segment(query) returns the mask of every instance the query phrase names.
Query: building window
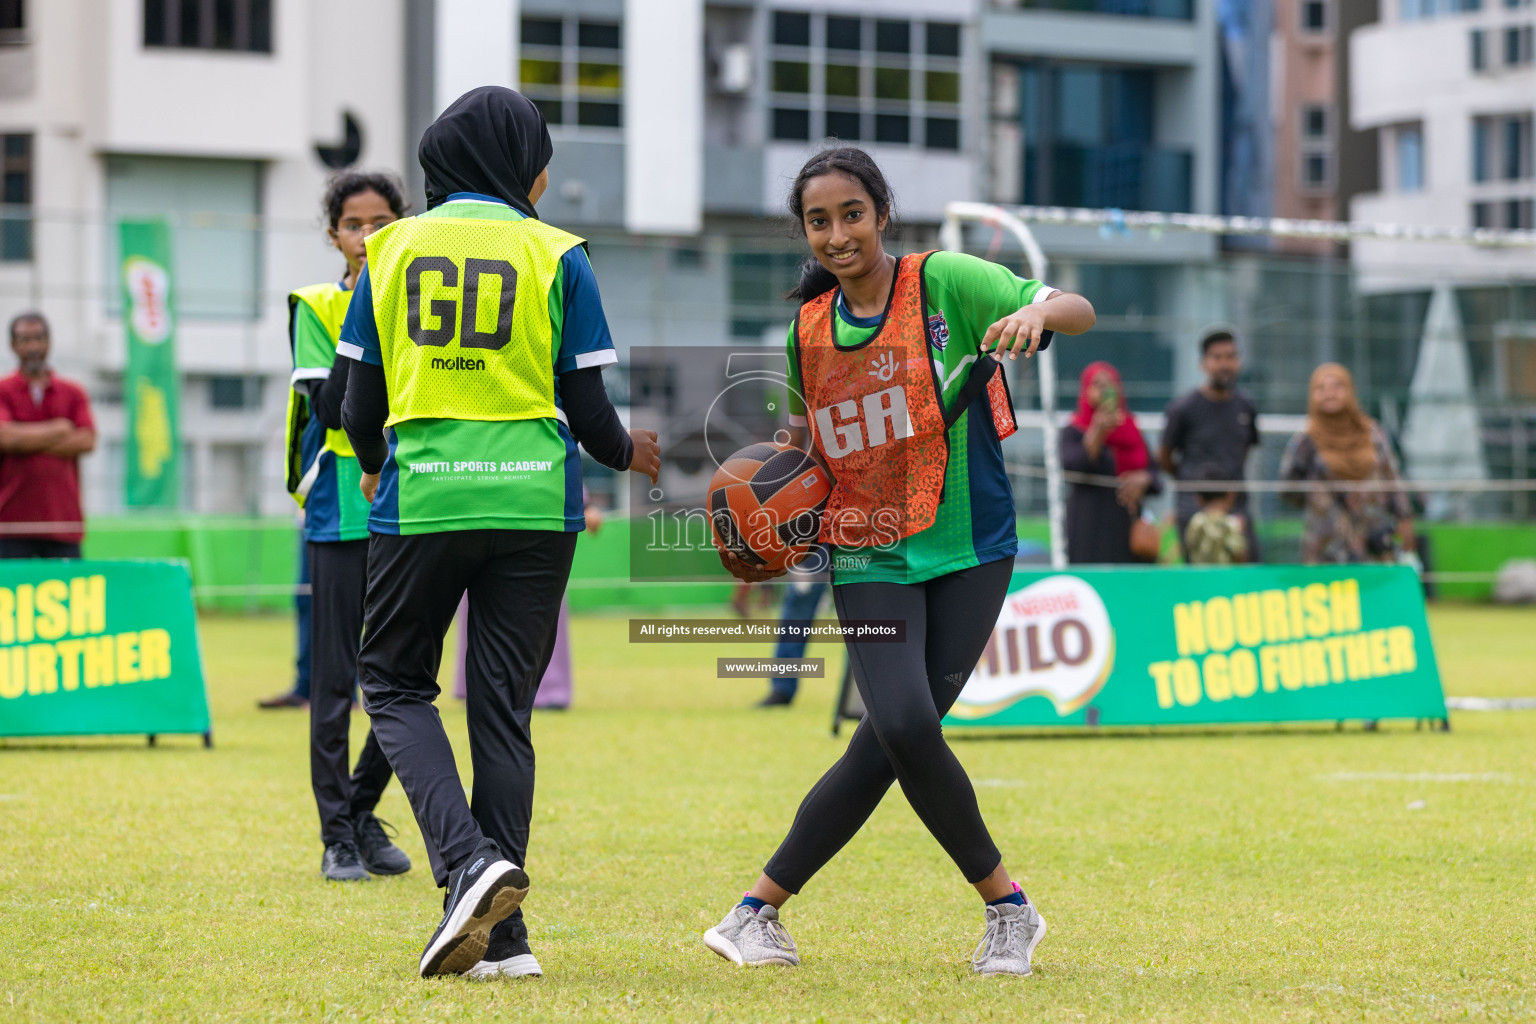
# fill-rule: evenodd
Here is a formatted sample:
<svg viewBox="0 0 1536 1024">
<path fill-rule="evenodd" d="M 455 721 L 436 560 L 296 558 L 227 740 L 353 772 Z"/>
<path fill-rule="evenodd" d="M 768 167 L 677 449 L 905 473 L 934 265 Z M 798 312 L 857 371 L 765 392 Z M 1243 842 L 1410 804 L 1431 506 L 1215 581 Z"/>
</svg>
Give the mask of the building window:
<svg viewBox="0 0 1536 1024">
<path fill-rule="evenodd" d="M 262 164 L 258 161 L 112 155 L 106 161 L 106 221 L 111 225 L 122 219 L 164 217 L 170 224 L 171 271 L 178 313 L 182 320 L 255 320 L 261 316 L 263 280 Z M 120 314 L 118 232 L 109 230 L 103 248 L 105 263 L 103 279 L 113 284 L 103 290 L 109 316 Z"/>
<path fill-rule="evenodd" d="M 935 149 L 958 150 L 961 96 L 960 25 L 948 22 L 918 22 L 776 11 L 771 18 L 769 135 L 775 140 L 807 141 L 814 125 L 827 137 L 895 146 L 919 145 Z M 918 126 L 940 126 L 920 133 Z"/>
<path fill-rule="evenodd" d="M 1473 119 L 1472 148 L 1472 181 L 1479 183 L 1490 180 L 1489 167 L 1490 134 L 1489 125 L 1490 119 L 1481 117 Z"/>
<path fill-rule="evenodd" d="M 221 410 L 259 409 L 262 404 L 264 378 L 257 376 L 210 376 L 208 380 L 208 404 L 211 409 Z"/>
<path fill-rule="evenodd" d="M 929 70 L 925 75 L 925 100 L 931 104 L 959 105 L 961 92 L 960 74 L 956 72 Z"/>
<path fill-rule="evenodd" d="M 1194 155 L 1187 149 L 1157 145 L 1158 72 L 1152 69 L 1072 61 L 1029 60 L 1017 62 L 1019 113 L 1004 115 L 1022 137 L 1020 198 L 1024 204 L 1181 212 L 1191 210 Z"/>
<path fill-rule="evenodd" d="M 851 17 L 828 16 L 826 20 L 826 46 L 828 50 L 835 50 L 856 52 L 863 49 L 862 35 L 863 23 L 859 18 Z"/>
<path fill-rule="evenodd" d="M 1331 155 L 1328 151 L 1317 150 L 1303 153 L 1301 167 L 1301 188 L 1311 191 L 1326 190 L 1331 187 Z"/>
<path fill-rule="evenodd" d="M 619 23 L 573 17 L 559 18 L 524 17 L 521 21 L 519 74 L 521 90 L 540 108 L 548 124 L 598 128 L 618 128 L 622 126 L 622 31 Z"/>
<path fill-rule="evenodd" d="M 0 262 L 26 262 L 32 259 L 32 136 L 28 134 L 0 134 L 0 197 L 3 201 L 3 207 L 0 211 Z"/>
<path fill-rule="evenodd" d="M 1487 61 L 1485 31 L 1477 28 L 1469 33 L 1470 55 L 1470 67 L 1474 72 L 1486 70 L 1487 66 Z"/>
<path fill-rule="evenodd" d="M 952 118 L 930 118 L 925 119 L 925 144 L 927 148 L 938 150 L 958 150 L 960 146 L 959 120 Z"/>
<path fill-rule="evenodd" d="M 1320 141 L 1327 140 L 1329 136 L 1329 110 L 1327 106 L 1316 104 L 1303 105 L 1301 119 L 1301 132 L 1303 139 L 1310 141 Z"/>
<path fill-rule="evenodd" d="M 911 73 L 909 68 L 877 67 L 875 71 L 874 89 L 876 100 L 903 101 L 911 100 Z"/>
<path fill-rule="evenodd" d="M 1510 230 L 1531 230 L 1533 226 L 1532 216 L 1533 212 L 1533 202 L 1530 198 L 1506 200 L 1505 205 L 1504 227 Z"/>
<path fill-rule="evenodd" d="M 772 113 L 772 137 L 777 140 L 805 140 L 810 138 L 810 111 L 799 109 L 775 108 Z"/>
<path fill-rule="evenodd" d="M 906 54 L 911 52 L 911 24 L 905 21 L 880 20 L 876 22 L 876 30 L 875 35 L 877 52 L 897 54 Z"/>
<path fill-rule="evenodd" d="M 729 264 L 730 332 L 732 337 L 761 340 L 767 332 L 775 331 L 782 336 L 785 317 L 794 315 L 781 296 L 798 281 L 802 255 L 792 252 L 764 252 L 757 248 L 731 252 Z"/>
<path fill-rule="evenodd" d="M 1042 9 L 1075 12 L 1089 12 L 1114 15 L 1188 20 L 1193 18 L 1192 0 L 992 0 L 992 7 L 1033 7 Z"/>
<path fill-rule="evenodd" d="M 1482 0 L 1400 0 L 1400 19 L 1407 21 L 1424 19 L 1453 14 L 1475 12 L 1481 10 L 1483 5 Z M 1505 6 L 1515 6 L 1509 0 L 1505 0 Z"/>
<path fill-rule="evenodd" d="M 186 48 L 265 53 L 272 53 L 272 0 L 143 0 L 143 42 L 146 47 Z"/>
<path fill-rule="evenodd" d="M 810 15 L 803 13 L 778 11 L 773 14 L 773 41 L 775 45 L 784 46 L 806 47 L 810 46 Z"/>
<path fill-rule="evenodd" d="M 25 0 L 0 0 L 0 33 L 21 33 L 25 28 Z"/>
<path fill-rule="evenodd" d="M 877 114 L 875 118 L 875 142 L 886 144 L 906 145 L 911 141 L 910 116 L 903 114 Z"/>
<path fill-rule="evenodd" d="M 669 252 L 670 264 L 673 269 L 691 271 L 704 271 L 708 269 L 706 259 L 706 250 L 699 245 L 681 241 L 676 241 Z"/>
<path fill-rule="evenodd" d="M 1302 0 L 1300 11 L 1300 30 L 1305 33 L 1318 33 L 1325 32 L 1328 27 L 1328 16 L 1326 0 Z"/>
<path fill-rule="evenodd" d="M 773 91 L 777 93 L 798 94 L 810 94 L 810 64 L 804 61 L 774 61 L 772 64 L 771 79 Z"/>
<path fill-rule="evenodd" d="M 825 136 L 844 141 L 859 141 L 862 136 L 860 115 L 856 112 L 828 110 L 825 115 Z"/>
<path fill-rule="evenodd" d="M 1304 104 L 1300 110 L 1299 124 L 1302 152 L 1301 188 L 1310 191 L 1326 190 L 1332 186 L 1331 175 L 1333 160 L 1333 148 L 1331 138 L 1331 110 L 1324 104 Z"/>
<path fill-rule="evenodd" d="M 1472 177 L 1474 182 L 1487 182 L 1495 180 L 1524 180 L 1533 177 L 1532 152 L 1532 119 L 1530 114 L 1512 116 L 1508 115 L 1478 117 L 1473 120 L 1472 147 Z"/>
<path fill-rule="evenodd" d="M 1409 192 L 1421 191 L 1424 186 L 1423 155 L 1423 138 L 1422 127 L 1415 125 L 1398 127 L 1395 133 L 1395 150 L 1397 185 L 1398 191 Z"/>
<path fill-rule="evenodd" d="M 1529 25 L 1508 27 L 1504 29 L 1503 37 L 1504 43 L 1504 64 L 1509 67 L 1517 67 L 1531 64 L 1533 60 L 1533 27 Z"/>
<path fill-rule="evenodd" d="M 1530 198 L 1513 198 L 1499 202 L 1480 201 L 1471 204 L 1472 227 L 1480 229 L 1531 230 L 1536 227 L 1536 203 Z"/>
<path fill-rule="evenodd" d="M 1503 122 L 1502 165 L 1502 179 L 1507 180 L 1518 180 L 1530 176 L 1530 120 L 1522 118 L 1508 118 Z"/>
<path fill-rule="evenodd" d="M 859 100 L 863 94 L 860 67 L 856 65 L 838 64 L 829 64 L 824 68 L 826 95 L 830 98 Z"/>
<path fill-rule="evenodd" d="M 958 58 L 960 54 L 960 28 L 958 24 L 929 22 L 926 27 L 926 53 L 931 56 L 951 57 Z"/>
</svg>

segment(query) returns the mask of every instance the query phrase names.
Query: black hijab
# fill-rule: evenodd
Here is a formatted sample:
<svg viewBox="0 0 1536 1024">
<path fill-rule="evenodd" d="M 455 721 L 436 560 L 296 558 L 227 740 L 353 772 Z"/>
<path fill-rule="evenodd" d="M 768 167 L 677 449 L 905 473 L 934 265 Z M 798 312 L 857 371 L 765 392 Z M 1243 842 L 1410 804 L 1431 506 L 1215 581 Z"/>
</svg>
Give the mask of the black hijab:
<svg viewBox="0 0 1536 1024">
<path fill-rule="evenodd" d="M 535 104 L 519 93 L 506 87 L 486 86 L 469 91 L 451 104 L 424 132 L 417 153 L 425 175 L 428 210 L 439 206 L 454 192 L 475 192 L 503 200 L 526 216 L 537 218 L 528 190 L 552 158 L 552 143 L 543 115 Z"/>
</svg>

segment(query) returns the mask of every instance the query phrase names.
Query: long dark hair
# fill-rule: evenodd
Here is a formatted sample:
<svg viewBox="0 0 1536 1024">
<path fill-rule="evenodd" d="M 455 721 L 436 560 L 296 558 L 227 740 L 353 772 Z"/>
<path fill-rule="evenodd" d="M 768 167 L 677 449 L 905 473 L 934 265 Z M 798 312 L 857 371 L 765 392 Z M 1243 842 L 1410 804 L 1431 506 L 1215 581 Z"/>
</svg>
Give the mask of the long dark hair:
<svg viewBox="0 0 1536 1024">
<path fill-rule="evenodd" d="M 812 157 L 803 167 L 792 184 L 788 199 L 788 207 L 799 233 L 804 236 L 803 193 L 811 179 L 830 173 L 842 173 L 859 182 L 874 202 L 877 220 L 889 217 L 887 231 L 894 222 L 894 203 L 891 189 L 879 167 L 868 153 L 856 147 L 841 146 L 823 150 Z M 802 261 L 798 284 L 786 294 L 785 298 L 805 303 L 837 287 L 837 278 L 812 255 Z"/>
<path fill-rule="evenodd" d="M 374 192 L 386 201 L 397 218 L 404 216 L 407 209 L 401 184 L 395 176 L 381 172 L 340 171 L 329 180 L 322 202 L 328 225 L 333 230 L 337 228 L 346 201 L 356 195 L 370 191 Z"/>
</svg>

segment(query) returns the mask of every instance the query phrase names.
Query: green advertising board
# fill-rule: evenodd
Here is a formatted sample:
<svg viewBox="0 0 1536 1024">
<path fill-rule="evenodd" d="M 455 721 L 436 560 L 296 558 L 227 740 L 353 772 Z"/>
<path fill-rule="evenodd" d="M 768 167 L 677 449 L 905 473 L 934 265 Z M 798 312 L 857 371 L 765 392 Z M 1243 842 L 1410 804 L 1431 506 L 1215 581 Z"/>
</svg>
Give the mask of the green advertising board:
<svg viewBox="0 0 1536 1024">
<path fill-rule="evenodd" d="M 175 350 L 174 294 L 172 288 L 169 229 L 164 220 L 120 221 L 119 228 L 121 258 L 120 281 L 123 293 L 127 351 L 124 382 L 125 418 L 125 496 L 128 507 L 176 507 L 179 502 L 180 461 L 179 424 L 179 392 Z"/>
<path fill-rule="evenodd" d="M 0 736 L 191 733 L 209 737 L 211 726 L 188 570 L 184 563 L 42 560 L 0 561 Z"/>
<path fill-rule="evenodd" d="M 1216 568 L 1088 567 L 1060 572 L 1016 572 L 990 643 L 944 724 L 951 727 L 1140 726 L 1446 718 L 1446 711 L 1419 582 L 1407 567 L 1373 565 L 1326 567 L 1285 566 Z"/>
</svg>

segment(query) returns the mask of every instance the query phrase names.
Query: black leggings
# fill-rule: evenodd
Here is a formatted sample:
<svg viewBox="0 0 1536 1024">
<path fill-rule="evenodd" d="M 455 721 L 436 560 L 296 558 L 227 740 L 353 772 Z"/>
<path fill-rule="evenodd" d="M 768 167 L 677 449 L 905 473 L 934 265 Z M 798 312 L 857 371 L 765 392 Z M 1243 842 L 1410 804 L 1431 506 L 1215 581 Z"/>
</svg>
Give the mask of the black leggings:
<svg viewBox="0 0 1536 1024">
<path fill-rule="evenodd" d="M 371 728 L 352 772 L 348 773 L 350 723 L 360 641 L 363 629 L 369 540 L 358 540 L 309 544 L 312 586 L 310 721 L 310 760 L 312 785 L 320 817 L 322 842 L 327 845 L 353 839 L 353 823 L 363 812 L 373 812 L 392 776 L 392 770 Z"/>
<path fill-rule="evenodd" d="M 576 544 L 575 532 L 504 529 L 480 529 L 408 535 L 372 534 L 369 547 L 365 629 L 359 659 L 361 684 L 373 731 L 411 802 L 438 886 L 447 886 L 450 871 L 463 864 L 484 838 L 491 838 L 515 864 L 525 865 L 535 783 L 535 754 L 531 739 L 532 705 L 555 646 L 557 620 Z M 466 590 L 469 596 L 466 667 L 468 748 L 473 777 L 469 799 L 451 746 L 435 704 L 445 635 Z"/>
<path fill-rule="evenodd" d="M 917 584 L 861 583 L 833 587 L 839 620 L 905 620 L 906 634 L 904 643 L 849 642 L 848 651 L 867 714 L 853 735 L 845 753 L 815 784 L 800 806 L 789 833 L 763 870 L 774 882 L 794 894 L 852 838 L 876 808 L 893 781 L 897 781 L 915 812 L 972 884 L 985 879 L 1002 860 L 981 817 L 971 782 L 941 733 L 940 723 L 978 662 L 997 621 L 1012 572 L 1012 559 L 1001 559 Z"/>
</svg>

